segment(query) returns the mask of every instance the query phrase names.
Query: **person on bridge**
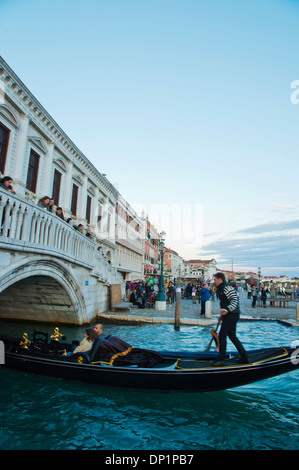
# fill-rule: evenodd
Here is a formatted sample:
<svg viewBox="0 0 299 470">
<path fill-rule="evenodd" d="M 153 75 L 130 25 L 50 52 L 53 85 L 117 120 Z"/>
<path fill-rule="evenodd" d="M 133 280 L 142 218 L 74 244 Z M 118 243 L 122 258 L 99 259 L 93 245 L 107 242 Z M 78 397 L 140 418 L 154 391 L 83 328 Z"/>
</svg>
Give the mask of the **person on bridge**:
<svg viewBox="0 0 299 470">
<path fill-rule="evenodd" d="M 66 220 L 65 216 L 64 218 L 63 209 L 61 207 L 57 207 L 56 211 L 56 215 L 63 220 Z"/>
<path fill-rule="evenodd" d="M 13 179 L 11 178 L 12 177 L 7 176 L 3 177 L 0 181 L 0 188 L 5 189 L 8 191 L 9 191 L 9 187 L 11 186 Z"/>
<path fill-rule="evenodd" d="M 48 210 L 48 207 L 50 200 L 49 196 L 45 196 L 39 200 L 37 206 L 45 209 Z"/>
</svg>

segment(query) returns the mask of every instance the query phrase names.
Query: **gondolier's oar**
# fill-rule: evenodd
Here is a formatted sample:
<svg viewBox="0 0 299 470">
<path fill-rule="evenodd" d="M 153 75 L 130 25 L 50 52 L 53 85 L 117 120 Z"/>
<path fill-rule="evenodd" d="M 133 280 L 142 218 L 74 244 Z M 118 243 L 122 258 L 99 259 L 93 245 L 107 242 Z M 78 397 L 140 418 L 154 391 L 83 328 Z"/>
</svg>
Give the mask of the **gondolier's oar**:
<svg viewBox="0 0 299 470">
<path fill-rule="evenodd" d="M 219 342 L 217 332 L 217 330 L 221 322 L 221 319 L 219 319 L 217 324 L 216 329 L 213 329 L 209 332 L 212 334 L 212 338 L 209 343 L 206 349 L 205 348 L 205 352 L 207 352 L 209 351 L 214 340 L 215 340 L 216 344 L 217 347 Z"/>
</svg>

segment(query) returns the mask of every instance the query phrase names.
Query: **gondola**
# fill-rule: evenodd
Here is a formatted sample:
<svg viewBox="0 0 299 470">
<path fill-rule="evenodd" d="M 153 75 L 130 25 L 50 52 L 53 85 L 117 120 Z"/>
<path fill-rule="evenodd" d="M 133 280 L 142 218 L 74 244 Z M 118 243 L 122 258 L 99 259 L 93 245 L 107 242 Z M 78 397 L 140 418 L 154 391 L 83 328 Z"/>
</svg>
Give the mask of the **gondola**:
<svg viewBox="0 0 299 470">
<path fill-rule="evenodd" d="M 96 361 L 91 352 L 71 354 L 76 342 L 67 341 L 63 338 L 58 341 L 50 341 L 47 333 L 34 331 L 32 340 L 27 339 L 26 334 L 22 339 L 13 337 L 0 336 L 0 340 L 5 344 L 5 364 L 0 366 L 25 372 L 39 374 L 57 378 L 79 381 L 104 386 L 128 389 L 167 392 L 208 392 L 228 389 L 241 386 L 266 379 L 298 369 L 299 357 L 299 349 L 288 347 L 277 347 L 252 350 L 248 352 L 249 358 L 249 364 L 240 364 L 238 354 L 234 352 L 228 354 L 224 364 L 220 366 L 214 366 L 212 361 L 219 355 L 215 352 L 195 352 L 155 351 L 132 348 L 128 351 L 117 354 L 109 361 Z M 151 359 L 147 361 L 140 361 L 140 357 Z"/>
</svg>

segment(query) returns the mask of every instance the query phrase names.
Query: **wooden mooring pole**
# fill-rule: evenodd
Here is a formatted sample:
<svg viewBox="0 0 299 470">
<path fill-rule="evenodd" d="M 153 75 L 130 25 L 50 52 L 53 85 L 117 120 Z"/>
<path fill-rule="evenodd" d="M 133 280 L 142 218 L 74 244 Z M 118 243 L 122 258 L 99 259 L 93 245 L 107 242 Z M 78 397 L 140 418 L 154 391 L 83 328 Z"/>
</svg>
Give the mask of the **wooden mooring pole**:
<svg viewBox="0 0 299 470">
<path fill-rule="evenodd" d="M 175 321 L 174 328 L 175 330 L 179 330 L 180 328 L 180 321 L 181 303 L 181 284 L 180 279 L 177 279 L 176 282 L 176 292 L 175 311 Z"/>
</svg>

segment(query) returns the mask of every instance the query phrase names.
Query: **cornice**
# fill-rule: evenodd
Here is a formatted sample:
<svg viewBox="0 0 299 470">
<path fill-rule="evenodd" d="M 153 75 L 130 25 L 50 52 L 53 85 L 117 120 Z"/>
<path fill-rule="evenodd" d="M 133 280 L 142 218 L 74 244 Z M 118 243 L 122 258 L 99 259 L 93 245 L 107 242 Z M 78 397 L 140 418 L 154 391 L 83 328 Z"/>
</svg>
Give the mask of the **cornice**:
<svg viewBox="0 0 299 470">
<path fill-rule="evenodd" d="M 43 132 L 46 132 L 49 141 L 57 141 L 64 151 L 72 155 L 82 168 L 86 169 L 102 187 L 104 187 L 108 193 L 112 193 L 113 197 L 117 200 L 119 196 L 118 192 L 105 176 L 103 176 L 60 127 L 58 124 L 15 73 L 0 55 L 0 78 L 3 82 L 5 87 L 4 92 L 20 110 L 23 115 L 29 114 L 30 118 L 35 125 L 42 128 Z"/>
</svg>

